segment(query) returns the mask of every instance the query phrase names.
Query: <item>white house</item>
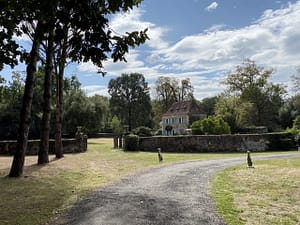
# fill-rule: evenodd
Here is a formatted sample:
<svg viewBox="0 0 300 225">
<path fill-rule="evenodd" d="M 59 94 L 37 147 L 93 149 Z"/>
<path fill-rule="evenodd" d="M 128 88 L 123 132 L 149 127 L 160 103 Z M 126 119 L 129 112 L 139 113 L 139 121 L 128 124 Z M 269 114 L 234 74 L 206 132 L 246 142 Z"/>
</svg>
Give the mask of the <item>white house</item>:
<svg viewBox="0 0 300 225">
<path fill-rule="evenodd" d="M 195 100 L 190 100 L 192 101 L 177 102 L 173 104 L 165 114 L 163 114 L 161 123 L 162 125 L 162 134 L 165 135 L 178 135 L 187 134 L 187 131 L 192 122 L 202 119 L 207 117 L 206 113 L 199 107 Z"/>
</svg>

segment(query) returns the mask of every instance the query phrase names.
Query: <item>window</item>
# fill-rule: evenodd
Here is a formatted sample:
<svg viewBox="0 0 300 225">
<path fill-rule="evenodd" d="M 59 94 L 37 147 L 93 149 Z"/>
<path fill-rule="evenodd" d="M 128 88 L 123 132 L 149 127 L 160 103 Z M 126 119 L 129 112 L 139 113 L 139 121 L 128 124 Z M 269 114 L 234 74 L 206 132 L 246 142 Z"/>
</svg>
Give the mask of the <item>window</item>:
<svg viewBox="0 0 300 225">
<path fill-rule="evenodd" d="M 175 122 L 175 118 L 172 118 L 172 124 L 176 123 Z"/>
<path fill-rule="evenodd" d="M 178 117 L 179 124 L 182 124 L 183 122 L 183 118 L 181 116 L 179 119 Z"/>
</svg>

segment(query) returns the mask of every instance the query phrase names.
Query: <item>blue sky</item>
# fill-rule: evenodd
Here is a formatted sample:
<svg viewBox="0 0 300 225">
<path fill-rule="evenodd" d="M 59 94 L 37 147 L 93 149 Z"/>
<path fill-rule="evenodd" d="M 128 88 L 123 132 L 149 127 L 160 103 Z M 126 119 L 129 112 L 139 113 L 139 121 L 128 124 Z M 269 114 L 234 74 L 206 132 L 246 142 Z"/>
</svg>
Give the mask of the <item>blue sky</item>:
<svg viewBox="0 0 300 225">
<path fill-rule="evenodd" d="M 67 76 L 74 74 L 78 75 L 83 88 L 88 95 L 99 94 L 108 96 L 107 91 L 107 85 L 110 79 L 117 77 L 124 73 L 142 73 L 152 89 L 152 95 L 155 95 L 153 85 L 159 76 L 166 76 L 173 77 L 179 80 L 189 77 L 194 87 L 194 94 L 197 99 L 214 96 L 222 92 L 224 88 L 220 84 L 228 72 L 233 71 L 237 65 L 247 58 L 255 60 L 257 64 L 266 68 L 274 68 L 275 72 L 272 78 L 273 82 L 290 86 L 290 77 L 296 73 L 296 69 L 300 64 L 300 0 L 283 1 L 259 0 L 222 0 L 217 1 L 203 0 L 144 0 L 140 6 L 129 13 L 112 16 L 111 25 L 116 32 L 121 33 L 149 28 L 150 41 L 138 48 L 131 50 L 127 57 L 128 63 L 114 63 L 110 60 L 104 63 L 104 70 L 108 72 L 104 78 L 97 73 L 97 68 L 90 63 L 73 64 L 68 67 L 66 72 Z M 6 68 L 4 72 L 7 76 L 10 71 Z"/>
</svg>

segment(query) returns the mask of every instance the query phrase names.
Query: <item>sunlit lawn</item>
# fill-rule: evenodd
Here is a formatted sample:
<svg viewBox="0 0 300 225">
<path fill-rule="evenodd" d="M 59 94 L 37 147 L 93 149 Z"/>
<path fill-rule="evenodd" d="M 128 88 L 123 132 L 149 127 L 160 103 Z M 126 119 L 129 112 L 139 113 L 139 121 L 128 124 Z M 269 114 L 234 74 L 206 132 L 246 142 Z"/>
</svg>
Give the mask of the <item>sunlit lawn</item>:
<svg viewBox="0 0 300 225">
<path fill-rule="evenodd" d="M 24 171 L 24 177 L 20 179 L 13 179 L 5 177 L 8 174 L 12 159 L 12 157 L 0 157 L 0 225 L 10 224 L 11 225 L 31 225 L 44 224 L 53 218 L 75 202 L 85 196 L 96 188 L 118 179 L 123 176 L 145 168 L 159 166 L 175 162 L 189 160 L 202 160 L 229 157 L 245 156 L 245 154 L 167 154 L 163 153 L 164 161 L 162 164 L 158 162 L 157 154 L 145 152 L 127 152 L 112 149 L 112 139 L 90 139 L 87 152 L 79 154 L 69 154 L 60 160 L 54 160 L 54 156 L 50 156 L 51 162 L 45 166 L 36 166 L 37 157 L 26 157 L 26 165 Z"/>
<path fill-rule="evenodd" d="M 255 225 L 300 225 L 300 158 L 284 159 L 268 161 L 256 161 L 254 170 L 243 166 L 237 166 L 227 169 L 216 176 L 212 183 L 212 193 L 216 202 L 216 206 L 219 212 L 223 217 L 228 225 L 236 225 L 240 224 Z"/>
</svg>

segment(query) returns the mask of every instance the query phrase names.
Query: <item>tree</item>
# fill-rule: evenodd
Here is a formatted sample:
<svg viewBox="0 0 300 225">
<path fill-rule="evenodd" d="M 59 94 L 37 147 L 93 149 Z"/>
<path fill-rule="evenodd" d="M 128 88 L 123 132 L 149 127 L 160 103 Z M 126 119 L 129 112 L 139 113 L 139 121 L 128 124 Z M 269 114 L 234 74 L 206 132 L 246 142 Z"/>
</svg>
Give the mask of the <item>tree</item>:
<svg viewBox="0 0 300 225">
<path fill-rule="evenodd" d="M 172 106 L 172 104 L 176 102 L 192 100 L 194 98 L 193 95 L 193 86 L 192 86 L 189 78 L 184 79 L 179 81 L 176 79 L 169 77 L 159 77 L 155 83 L 156 99 L 152 101 L 152 107 L 153 107 L 155 127 L 160 127 L 159 123 L 163 114 Z"/>
<path fill-rule="evenodd" d="M 288 129 L 288 131 L 295 135 L 296 143 L 297 141 L 299 145 L 300 126 L 300 115 L 299 115 L 297 116 L 296 117 L 293 122 L 293 125 L 291 129 Z"/>
<path fill-rule="evenodd" d="M 117 116 L 113 116 L 112 120 L 111 121 L 110 125 L 114 134 L 117 135 L 119 135 L 122 131 L 122 127 L 121 122 Z"/>
<path fill-rule="evenodd" d="M 74 135 L 77 131 L 77 127 L 83 127 L 85 133 L 89 133 L 92 130 L 94 130 L 96 125 L 98 121 L 96 119 L 97 115 L 96 114 L 94 105 L 90 100 L 84 93 L 83 91 L 79 90 L 75 90 L 71 92 L 69 93 L 71 94 L 66 95 L 64 99 L 64 105 L 65 105 L 69 106 L 66 108 L 64 113 L 65 115 L 63 119 L 63 130 L 66 134 L 70 134 Z"/>
<path fill-rule="evenodd" d="M 189 100 L 193 99 L 193 86 L 192 86 L 189 78 L 181 80 L 179 86 L 178 80 L 168 77 L 159 77 L 157 81 L 156 82 L 155 87 L 157 99 L 162 105 L 163 111 L 166 112 L 171 106 L 174 102 L 177 102 Z"/>
<path fill-rule="evenodd" d="M 95 133 L 98 132 L 99 132 L 104 129 L 106 129 L 109 127 L 110 127 L 111 116 L 109 106 L 109 101 L 108 97 L 97 95 L 93 95 L 95 96 L 89 97 L 89 100 L 94 104 L 95 110 L 95 118 L 96 118 L 95 122 L 95 126 L 94 130 L 91 131 Z"/>
<path fill-rule="evenodd" d="M 57 70 L 56 77 L 57 82 L 56 119 L 56 133 L 55 140 L 56 158 L 62 157 L 61 128 L 61 122 L 63 119 L 63 90 L 63 78 L 65 65 L 68 57 L 73 61 L 77 62 L 84 61 L 90 61 L 96 65 L 101 69 L 103 61 L 110 57 L 115 61 L 126 61 L 125 56 L 129 49 L 129 46 L 134 47 L 144 43 L 148 38 L 146 34 L 147 28 L 143 31 L 126 32 L 126 34 L 120 35 L 113 32 L 109 25 L 109 18 L 111 14 L 122 11 L 127 11 L 141 2 L 141 0 L 127 0 L 117 1 L 113 0 L 101 1 L 79 1 L 73 0 L 71 4 L 67 1 L 62 1 L 61 8 L 63 10 L 57 12 L 58 21 L 55 27 L 55 40 L 57 44 Z M 99 70 L 102 75 L 106 74 Z"/>
<path fill-rule="evenodd" d="M 47 19 L 49 19 L 49 12 L 51 12 L 48 7 L 53 5 L 55 1 L 41 2 L 43 1 L 28 0 L 23 2 L 12 0 L 5 5 L 1 14 L 1 21 L 4 21 L 6 25 L 4 29 L 11 35 L 2 43 L 6 43 L 15 34 L 19 35 L 24 34 L 32 34 L 32 46 L 29 54 L 20 54 L 23 60 L 25 56 L 27 67 L 27 73 L 24 94 L 21 111 L 20 120 L 17 143 L 17 149 L 15 153 L 11 169 L 9 175 L 11 177 L 18 177 L 22 175 L 29 130 L 31 117 L 30 112 L 31 112 L 36 66 L 39 59 L 39 49 L 42 42 L 45 39 L 47 31 Z M 28 30 L 28 24 L 31 24 L 32 30 Z M 16 51 L 12 47 L 9 51 Z M 14 54 L 19 54 L 18 52 L 14 52 Z M 11 46 L 3 44 L 7 47 Z"/>
<path fill-rule="evenodd" d="M 24 24 L 20 29 L 19 33 L 31 34 L 32 38 L 32 47 L 30 55 L 27 58 L 27 74 L 20 123 L 18 145 L 9 176 L 17 177 L 22 175 L 29 129 L 30 123 L 30 114 L 35 76 L 36 67 L 39 57 L 39 50 L 41 43 L 48 38 L 50 33 L 54 32 L 54 40 L 59 41 L 64 36 L 62 27 L 69 25 L 72 36 L 68 41 L 71 51 L 67 54 L 71 61 L 79 62 L 84 61 L 90 61 L 101 68 L 103 61 L 110 57 L 115 61 L 126 61 L 125 56 L 129 49 L 129 46 L 134 47 L 145 42 L 147 38 L 146 30 L 140 32 L 136 31 L 122 35 L 114 34 L 109 25 L 109 17 L 114 13 L 121 11 L 126 11 L 139 4 L 142 0 L 132 0 L 114 1 L 116 0 L 98 1 L 90 0 L 86 1 L 70 0 L 60 1 L 56 0 L 48 1 L 28 0 L 24 3 L 16 0 L 11 0 L 3 7 L 4 13 L 1 13 L 1 22 L 9 24 L 5 27 L 10 35 L 6 38 L 1 35 L 4 45 L 4 49 L 8 48 L 13 54 L 17 47 L 11 46 L 9 42 L 18 29 L 21 20 Z M 51 25 L 53 16 L 56 19 L 54 29 Z M 51 15 L 54 11 L 50 9 L 55 9 L 55 15 Z"/>
<path fill-rule="evenodd" d="M 23 17 L 22 10 L 24 9 L 21 7 L 17 7 L 20 6 L 16 3 L 11 3 L 14 8 L 14 13 L 10 8 L 10 4 L 6 1 L 0 1 L 0 6 L 1 10 L 0 17 L 0 22 L 1 26 L 0 33 L 0 71 L 2 70 L 4 65 L 8 65 L 12 68 L 18 64 L 18 56 L 23 55 L 19 48 L 19 46 L 16 42 L 14 35 L 20 35 L 20 30 L 18 24 L 22 21 Z"/>
<path fill-rule="evenodd" d="M 1 138 L 8 139 L 16 138 L 16 134 L 17 126 L 19 122 L 19 118 L 18 118 L 22 100 L 22 94 L 24 90 L 24 78 L 20 72 L 12 72 L 12 80 L 6 84 L 5 80 L 2 80 L 1 90 L 0 107 L 0 125 L 1 123 L 0 134 Z"/>
<path fill-rule="evenodd" d="M 66 58 L 67 48 L 69 47 L 68 55 L 72 61 L 87 61 L 89 60 L 101 68 L 102 66 L 102 60 L 108 59 L 105 53 L 113 50 L 112 57 L 114 61 L 121 60 L 125 61 L 124 54 L 128 52 L 128 45 L 133 47 L 142 43 L 147 39 L 145 32 L 135 32 L 129 33 L 125 36 L 110 36 L 111 31 L 109 29 L 108 33 L 104 33 L 104 27 L 108 26 L 108 20 L 103 15 L 107 13 L 107 11 L 115 12 L 119 11 L 123 7 L 126 9 L 133 7 L 126 3 L 124 4 L 113 1 L 108 1 L 107 9 L 102 12 L 102 6 L 96 1 L 89 1 L 85 3 L 75 1 L 75 5 L 70 7 L 69 3 L 65 4 L 65 1 L 61 1 L 57 6 L 50 5 L 50 12 L 54 12 L 49 17 L 48 30 L 49 28 L 48 43 L 46 54 L 46 68 L 52 68 L 52 58 L 54 54 L 54 50 L 52 47 L 54 43 L 54 40 L 63 48 L 59 53 L 61 57 L 60 59 L 59 68 L 60 74 L 57 74 L 58 84 L 62 79 L 64 67 L 63 62 L 66 62 Z M 38 162 L 40 163 L 47 163 L 47 151 L 42 149 L 47 149 L 46 145 L 49 145 L 49 134 L 47 137 L 50 116 L 49 105 L 49 98 L 46 98 L 44 102 L 45 104 L 43 116 L 42 125 L 46 129 L 42 129 L 41 140 L 41 146 L 40 151 L 45 159 Z M 62 95 L 59 95 L 60 91 L 57 96 L 57 100 L 58 106 L 56 112 L 58 118 L 57 119 L 56 127 L 58 134 L 61 130 L 59 124 L 62 114 L 59 107 L 62 107 L 61 102 Z M 56 148 L 57 146 L 56 155 L 58 158 L 62 156 L 61 147 L 61 141 L 58 135 L 56 135 Z M 115 41 L 116 45 L 110 45 L 109 38 L 111 38 Z M 66 14 L 70 13 L 70 12 L 76 15 L 70 15 L 66 21 Z M 46 71 L 46 73 L 49 81 L 50 71 Z M 70 29 L 72 35 L 68 38 L 68 33 Z M 54 15 L 56 19 L 58 23 L 55 22 Z M 56 87 L 60 88 L 59 83 Z M 72 39 L 75 37 L 75 43 Z M 103 37 L 107 34 L 106 39 Z M 49 86 L 46 90 L 50 90 Z M 95 22 L 90 21 L 97 21 L 95 26 Z M 101 13 L 98 12 L 100 8 Z M 45 84 L 45 91 L 47 86 Z M 56 35 L 54 36 L 54 30 Z"/>
<path fill-rule="evenodd" d="M 30 126 L 31 116 L 31 110 L 35 78 L 36 68 L 39 56 L 39 48 L 41 41 L 41 37 L 43 26 L 40 21 L 37 24 L 37 30 L 34 41 L 33 41 L 29 59 L 27 63 L 27 70 L 26 68 L 27 73 L 24 93 L 20 115 L 20 121 L 18 134 L 17 145 L 16 151 L 14 155 L 13 161 L 9 175 L 9 177 L 20 177 L 23 173 L 24 162 L 25 158 L 25 154 L 28 140 L 28 135 Z"/>
<path fill-rule="evenodd" d="M 297 117 L 295 116 L 300 115 L 300 94 L 299 94 L 285 100 L 283 105 L 282 106 L 279 111 L 279 116 L 282 129 L 283 128 L 292 127 L 293 125 L 293 120 Z"/>
<path fill-rule="evenodd" d="M 282 98 L 285 93 L 284 89 L 281 85 L 274 84 L 268 81 L 274 70 L 264 70 L 264 68 L 256 65 L 255 62 L 248 59 L 241 65 L 237 66 L 236 71 L 232 73 L 228 74 L 227 79 L 223 82 L 227 87 L 227 92 L 232 95 L 236 95 L 240 97 L 243 102 L 248 102 L 252 104 L 255 110 L 255 114 L 254 120 L 252 125 L 257 126 L 266 126 L 271 129 L 276 129 L 279 123 L 279 118 L 278 113 L 279 109 L 283 103 L 283 99 Z"/>
<path fill-rule="evenodd" d="M 210 115 L 214 115 L 215 113 L 215 105 L 219 98 L 219 96 L 215 96 L 213 97 L 209 97 L 202 99 L 200 103 L 199 104 L 200 108 L 202 108 L 205 113 L 209 116 Z"/>
<path fill-rule="evenodd" d="M 184 101 L 191 100 L 194 98 L 193 95 L 193 86 L 192 86 L 189 78 L 187 78 L 180 81 L 181 85 L 179 86 L 178 97 L 177 101 L 180 102 Z"/>
<path fill-rule="evenodd" d="M 178 81 L 169 77 L 159 77 L 155 84 L 155 87 L 157 99 L 160 103 L 161 101 L 162 108 L 163 110 L 161 111 L 166 112 L 171 106 L 171 105 L 177 101 L 177 97 L 178 91 L 179 90 Z"/>
<path fill-rule="evenodd" d="M 253 104 L 247 101 L 244 102 L 242 99 L 237 96 L 227 96 L 223 94 L 218 99 L 215 105 L 215 115 L 221 118 L 229 124 L 232 133 L 238 132 L 240 129 L 245 127 L 250 126 L 254 123 L 255 117 L 255 111 L 253 107 Z"/>
<path fill-rule="evenodd" d="M 150 96 L 149 91 L 148 84 L 145 80 L 144 75 L 136 73 L 130 74 L 122 74 L 122 76 L 115 79 L 110 80 L 108 87 L 108 91 L 111 96 L 110 103 L 111 111 L 113 115 L 117 115 L 121 120 L 123 125 L 128 125 L 130 131 L 134 128 L 140 126 L 147 126 L 151 125 L 151 109 Z"/>
<path fill-rule="evenodd" d="M 227 86 L 227 90 L 231 93 L 231 92 L 236 93 L 240 95 L 242 95 L 246 92 L 252 91 L 251 90 L 251 88 L 263 88 L 267 84 L 267 80 L 271 75 L 274 71 L 272 69 L 268 70 L 264 70 L 264 68 L 257 66 L 255 62 L 249 59 L 247 59 L 241 64 L 243 65 L 238 65 L 235 72 L 231 73 L 228 74 L 226 79 L 223 83 Z"/>
<path fill-rule="evenodd" d="M 122 132 L 122 127 L 121 122 L 117 116 L 114 116 L 111 121 L 110 125 L 112 129 L 112 131 L 114 135 L 114 147 L 115 149 L 118 148 L 118 141 L 119 137 Z"/>
<path fill-rule="evenodd" d="M 41 138 L 42 120 L 43 116 L 43 108 L 45 107 L 44 102 L 44 97 L 45 75 L 45 66 L 41 65 L 37 70 L 36 75 L 33 98 L 32 101 L 31 118 L 32 116 L 30 130 L 29 134 L 29 138 L 34 138 L 36 139 Z M 51 88 L 50 92 L 55 94 L 54 80 L 51 79 L 51 84 L 50 86 Z M 50 109 L 52 109 L 54 105 L 52 104 L 54 99 L 53 95 L 51 94 Z M 53 130 L 51 129 L 52 134 L 53 134 Z"/>
<path fill-rule="evenodd" d="M 160 122 L 161 124 L 162 115 L 166 112 L 163 108 L 161 102 L 160 102 L 157 100 L 151 100 L 151 105 L 153 113 L 153 128 L 158 129 L 162 128 L 161 127 Z"/>
<path fill-rule="evenodd" d="M 18 126 L 19 120 L 19 113 L 21 108 L 23 95 L 25 86 L 25 72 L 12 72 L 11 78 L 12 80 L 6 83 L 3 83 L 2 90 L 0 105 L 0 115 L 1 125 L 6 128 L 1 129 L 3 132 L 1 137 L 5 137 L 9 139 L 16 139 L 17 135 L 16 131 Z M 29 133 L 29 137 L 37 139 L 40 135 L 40 124 L 42 116 L 42 112 L 43 92 L 44 68 L 40 67 L 37 72 L 36 75 L 34 93 L 32 101 L 31 120 L 31 125 Z"/>
<path fill-rule="evenodd" d="M 293 89 L 296 93 L 300 92 L 300 65 L 297 69 L 297 71 L 296 75 L 292 76 Z"/>
<path fill-rule="evenodd" d="M 40 147 L 38 153 L 38 164 L 42 164 L 49 163 L 49 159 L 48 155 L 49 147 L 50 125 L 51 113 L 52 81 L 53 69 L 54 45 L 54 27 L 55 19 L 54 17 L 56 5 L 53 4 L 53 0 L 51 5 L 50 3 L 49 8 L 50 13 L 49 16 L 49 21 L 48 25 L 49 29 L 48 33 L 46 51 L 46 56 L 45 71 L 44 82 L 43 105 L 43 114 L 41 124 L 40 143 Z"/>
<path fill-rule="evenodd" d="M 230 134 L 230 127 L 227 122 L 225 122 L 222 118 L 213 116 L 210 116 L 206 118 L 205 119 L 196 121 L 192 123 L 191 127 L 193 134 L 212 134 L 216 135 L 225 134 Z"/>
<path fill-rule="evenodd" d="M 65 109 L 63 120 L 63 128 L 64 133 L 74 135 L 76 131 L 78 126 L 83 127 L 85 133 L 90 134 L 94 134 L 99 132 L 104 127 L 106 123 L 110 122 L 109 102 L 107 97 L 96 95 L 92 97 L 88 97 L 80 88 L 80 84 L 81 85 L 76 76 L 72 76 L 70 79 L 66 79 L 65 84 L 65 90 L 64 105 L 68 105 Z"/>
<path fill-rule="evenodd" d="M 298 134 L 300 130 L 300 115 L 299 115 L 294 119 L 293 124 L 293 128 L 297 130 L 298 130 Z"/>
</svg>

